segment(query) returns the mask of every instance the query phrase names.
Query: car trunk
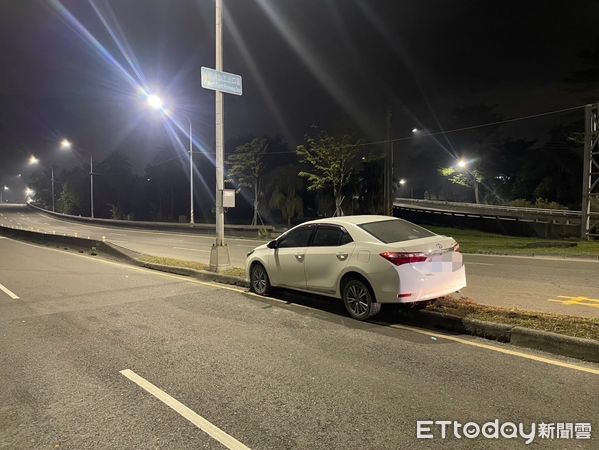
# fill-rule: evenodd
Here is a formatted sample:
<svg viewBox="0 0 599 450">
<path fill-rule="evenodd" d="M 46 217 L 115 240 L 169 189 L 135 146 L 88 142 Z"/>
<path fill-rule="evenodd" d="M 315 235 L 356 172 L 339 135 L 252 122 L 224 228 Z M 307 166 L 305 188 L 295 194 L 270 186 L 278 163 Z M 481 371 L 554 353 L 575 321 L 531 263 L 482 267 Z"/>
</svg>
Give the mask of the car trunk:
<svg viewBox="0 0 599 450">
<path fill-rule="evenodd" d="M 427 255 L 443 253 L 453 250 L 455 243 L 455 239 L 445 236 L 435 235 L 433 236 L 394 243 L 385 244 L 385 246 L 389 251 L 400 252 L 404 252 L 423 253 Z"/>
</svg>

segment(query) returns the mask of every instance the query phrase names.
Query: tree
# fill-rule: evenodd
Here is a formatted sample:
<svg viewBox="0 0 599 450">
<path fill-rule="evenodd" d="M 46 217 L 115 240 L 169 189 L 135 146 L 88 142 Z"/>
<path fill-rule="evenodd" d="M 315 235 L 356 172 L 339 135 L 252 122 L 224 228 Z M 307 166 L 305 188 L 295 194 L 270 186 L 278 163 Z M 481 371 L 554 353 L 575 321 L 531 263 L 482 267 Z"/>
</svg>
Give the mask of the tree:
<svg viewBox="0 0 599 450">
<path fill-rule="evenodd" d="M 282 216 L 287 222 L 287 227 L 291 227 L 291 220 L 303 216 L 303 201 L 299 193 L 303 186 L 302 179 L 297 177 L 297 166 L 292 164 L 288 164 L 277 168 L 271 173 L 268 189 L 272 194 L 269 203 L 270 208 L 280 211 Z"/>
<path fill-rule="evenodd" d="M 265 154 L 268 148 L 268 140 L 264 138 L 255 138 L 250 141 L 236 147 L 235 151 L 228 158 L 227 164 L 230 166 L 228 174 L 239 187 L 246 187 L 254 190 L 253 207 L 253 216 L 251 225 L 257 225 L 258 219 L 259 202 L 261 191 L 261 185 L 264 172 L 264 162 Z"/>
<path fill-rule="evenodd" d="M 479 185 L 482 181 L 483 177 L 477 169 L 467 170 L 469 169 L 460 170 L 452 167 L 439 168 L 439 173 L 443 176 L 448 178 L 450 182 L 461 186 L 470 187 L 474 189 L 476 204 L 480 203 L 479 194 Z"/>
<path fill-rule="evenodd" d="M 350 135 L 332 136 L 322 130 L 316 137 L 306 136 L 306 144 L 297 147 L 297 153 L 301 162 L 309 165 L 309 171 L 302 171 L 298 174 L 308 180 L 308 191 L 318 191 L 328 188 L 332 189 L 335 203 L 335 216 L 340 216 L 344 214 L 341 206 L 344 199 L 344 192 L 347 186 L 353 181 L 353 177 L 358 161 L 357 156 L 361 149 L 360 141 Z"/>
<path fill-rule="evenodd" d="M 73 215 L 81 213 L 81 209 L 79 204 L 79 200 L 74 190 L 68 182 L 64 184 L 62 190 L 58 199 L 58 211 L 67 214 Z"/>
<path fill-rule="evenodd" d="M 461 171 L 451 167 L 444 167 L 438 171 L 440 175 L 448 179 L 455 184 L 473 188 L 476 203 L 480 203 L 480 184 L 488 179 L 492 179 L 494 175 L 493 160 L 492 156 L 495 151 L 495 146 L 501 125 L 499 123 L 504 117 L 496 111 L 497 105 L 475 104 L 456 108 L 452 113 L 452 118 L 448 125 L 452 128 L 468 127 L 474 124 L 490 124 L 490 125 L 466 130 L 446 137 L 449 149 L 454 155 L 452 159 L 463 157 L 469 160 L 476 160 L 476 169 Z M 491 196 L 496 196 L 489 185 L 485 182 L 483 186 Z"/>
</svg>

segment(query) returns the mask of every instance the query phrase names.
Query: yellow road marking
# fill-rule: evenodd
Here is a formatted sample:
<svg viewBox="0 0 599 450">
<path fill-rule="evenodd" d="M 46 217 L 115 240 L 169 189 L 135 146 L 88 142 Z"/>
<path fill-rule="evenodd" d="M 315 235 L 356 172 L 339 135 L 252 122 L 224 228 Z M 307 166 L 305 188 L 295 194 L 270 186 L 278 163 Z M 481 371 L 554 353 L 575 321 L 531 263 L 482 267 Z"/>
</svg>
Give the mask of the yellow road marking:
<svg viewBox="0 0 599 450">
<path fill-rule="evenodd" d="M 559 303 L 565 305 L 574 305 L 587 306 L 592 307 L 599 308 L 599 299 L 595 299 L 582 296 L 572 297 L 574 296 L 560 296 L 562 295 L 556 297 L 564 300 L 548 299 L 548 301 L 553 302 Z"/>
<path fill-rule="evenodd" d="M 392 324 L 391 328 L 399 329 L 433 337 L 447 340 L 508 355 L 556 366 L 593 374 L 599 376 L 599 369 L 569 363 L 549 358 L 534 355 L 478 342 L 474 340 L 461 338 L 454 336 L 437 333 L 404 325 Z M 101 259 L 97 259 L 89 256 L 76 253 L 70 253 L 65 251 L 28 243 L 11 239 L 11 241 L 21 244 L 65 254 L 119 267 L 131 269 L 148 274 L 152 274 L 211 287 L 247 294 L 256 298 L 265 299 L 263 297 L 240 288 L 209 282 L 197 280 L 189 277 L 138 267 L 123 263 Z M 270 300 L 274 300 L 281 303 L 289 304 L 289 302 L 282 300 L 269 297 Z M 302 305 L 294 305 L 313 310 L 321 311 L 317 309 Z"/>
<path fill-rule="evenodd" d="M 554 302 L 566 305 L 576 305 L 587 306 L 592 307 L 599 308 L 599 304 L 590 303 L 578 302 L 565 302 L 561 300 L 549 299 L 547 301 Z"/>
</svg>

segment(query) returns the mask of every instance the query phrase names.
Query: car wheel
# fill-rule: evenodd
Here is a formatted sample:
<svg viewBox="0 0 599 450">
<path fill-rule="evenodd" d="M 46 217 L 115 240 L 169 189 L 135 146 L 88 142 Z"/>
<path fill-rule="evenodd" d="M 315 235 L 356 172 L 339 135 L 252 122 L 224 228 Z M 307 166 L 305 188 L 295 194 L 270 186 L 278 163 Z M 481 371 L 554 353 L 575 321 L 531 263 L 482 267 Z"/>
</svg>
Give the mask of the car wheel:
<svg viewBox="0 0 599 450">
<path fill-rule="evenodd" d="M 376 302 L 370 288 L 362 281 L 358 279 L 353 279 L 344 284 L 342 296 L 345 307 L 352 318 L 359 320 L 365 320 L 374 316 L 381 310 L 381 304 Z"/>
<path fill-rule="evenodd" d="M 261 295 L 268 295 L 271 291 L 271 287 L 269 278 L 265 268 L 261 263 L 257 263 L 252 266 L 250 274 L 250 290 L 255 293 Z"/>
</svg>

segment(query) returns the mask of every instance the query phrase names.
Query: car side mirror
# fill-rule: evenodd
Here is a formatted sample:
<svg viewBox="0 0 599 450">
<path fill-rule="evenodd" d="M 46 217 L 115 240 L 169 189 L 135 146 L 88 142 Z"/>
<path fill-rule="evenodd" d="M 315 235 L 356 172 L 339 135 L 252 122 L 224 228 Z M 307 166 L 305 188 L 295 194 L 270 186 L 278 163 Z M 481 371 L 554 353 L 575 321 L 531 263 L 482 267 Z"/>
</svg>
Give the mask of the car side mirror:
<svg viewBox="0 0 599 450">
<path fill-rule="evenodd" d="M 271 249 L 276 249 L 277 247 L 277 241 L 275 240 L 270 240 L 272 241 L 268 242 L 267 247 Z"/>
</svg>

